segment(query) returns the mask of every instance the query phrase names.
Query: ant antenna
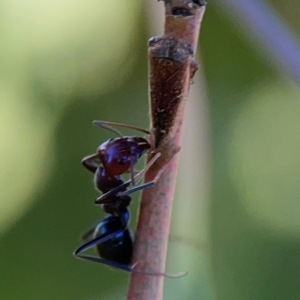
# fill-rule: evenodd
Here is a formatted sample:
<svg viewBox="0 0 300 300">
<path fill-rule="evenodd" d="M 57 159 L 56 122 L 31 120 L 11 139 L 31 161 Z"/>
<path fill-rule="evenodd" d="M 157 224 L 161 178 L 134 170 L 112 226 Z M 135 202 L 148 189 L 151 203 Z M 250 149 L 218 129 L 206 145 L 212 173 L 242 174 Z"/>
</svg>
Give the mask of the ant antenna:
<svg viewBox="0 0 300 300">
<path fill-rule="evenodd" d="M 109 126 L 112 126 L 126 128 L 138 131 L 144 133 L 148 135 L 150 134 L 150 131 L 148 130 L 137 127 L 134 126 L 121 123 L 118 123 L 106 121 L 95 120 L 94 122 L 93 120 L 93 124 L 99 127 L 104 128 L 110 130 L 109 128 L 114 129 Z M 116 130 L 116 131 L 120 133 L 120 132 Z"/>
<path fill-rule="evenodd" d="M 110 131 L 114 133 L 118 136 L 122 138 L 123 138 L 123 136 L 121 132 L 116 129 L 113 128 L 105 124 L 102 123 L 104 122 L 98 121 L 93 121 L 93 124 L 99 127 Z"/>
</svg>

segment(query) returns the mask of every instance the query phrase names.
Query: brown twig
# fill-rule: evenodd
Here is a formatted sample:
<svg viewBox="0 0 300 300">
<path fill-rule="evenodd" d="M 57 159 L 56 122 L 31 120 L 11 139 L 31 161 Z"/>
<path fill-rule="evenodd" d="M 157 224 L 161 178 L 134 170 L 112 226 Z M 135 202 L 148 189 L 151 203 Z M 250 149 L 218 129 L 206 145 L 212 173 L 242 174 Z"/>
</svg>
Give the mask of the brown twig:
<svg viewBox="0 0 300 300">
<path fill-rule="evenodd" d="M 183 114 L 191 80 L 196 70 L 196 64 L 192 58 L 197 45 L 200 26 L 205 8 L 190 0 L 165 0 L 166 11 L 165 16 L 166 20 L 164 36 L 151 39 L 149 45 L 149 74 L 150 96 L 151 125 L 156 152 L 161 152 L 161 158 L 150 168 L 145 177 L 146 182 L 153 180 L 161 169 L 165 168 L 163 173 L 154 187 L 143 191 L 137 228 L 133 263 L 138 262 L 137 268 L 140 270 L 162 272 L 165 268 L 168 236 L 179 156 L 174 154 L 180 149 L 181 143 Z M 132 273 L 127 299 L 132 300 L 155 300 L 162 299 L 164 276 L 147 276 L 143 274 Z M 148 161 L 153 156 L 149 155 Z"/>
</svg>

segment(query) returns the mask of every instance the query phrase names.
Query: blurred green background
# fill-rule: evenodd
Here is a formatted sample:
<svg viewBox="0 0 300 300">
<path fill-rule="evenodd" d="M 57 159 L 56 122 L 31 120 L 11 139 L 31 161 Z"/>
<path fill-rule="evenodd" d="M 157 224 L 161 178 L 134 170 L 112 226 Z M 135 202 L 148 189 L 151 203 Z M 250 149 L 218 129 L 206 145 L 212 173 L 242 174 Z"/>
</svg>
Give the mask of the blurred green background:
<svg viewBox="0 0 300 300">
<path fill-rule="evenodd" d="M 97 119 L 128 123 L 147 128 L 147 40 L 150 36 L 149 23 L 150 19 L 142 0 L 119 1 L 29 0 L 0 0 L 0 135 L 1 141 L 0 154 L 0 297 L 5 300 L 24 299 L 121 299 L 125 297 L 128 274 L 99 265 L 76 260 L 71 253 L 81 242 L 78 236 L 89 226 L 104 216 L 101 210 L 92 204 L 97 194 L 93 187 L 91 174 L 82 168 L 80 161 L 83 157 L 94 152 L 100 143 L 110 137 L 109 133 L 92 126 L 91 121 Z M 266 61 L 266 57 L 256 51 L 246 34 L 241 32 L 212 0 L 207 9 L 201 33 L 200 48 L 207 98 L 209 153 L 201 164 L 201 147 L 197 127 L 187 133 L 183 150 L 174 210 L 167 268 L 168 273 L 189 270 L 189 275 L 181 280 L 165 280 L 165 299 L 237 300 L 244 299 L 300 299 L 300 89 Z M 285 1 L 268 1 L 280 14 L 285 22 L 300 36 L 299 1 Z M 131 227 L 135 226 L 138 201 L 132 204 Z M 209 168 L 205 172 L 206 179 L 197 175 L 207 160 Z"/>
</svg>

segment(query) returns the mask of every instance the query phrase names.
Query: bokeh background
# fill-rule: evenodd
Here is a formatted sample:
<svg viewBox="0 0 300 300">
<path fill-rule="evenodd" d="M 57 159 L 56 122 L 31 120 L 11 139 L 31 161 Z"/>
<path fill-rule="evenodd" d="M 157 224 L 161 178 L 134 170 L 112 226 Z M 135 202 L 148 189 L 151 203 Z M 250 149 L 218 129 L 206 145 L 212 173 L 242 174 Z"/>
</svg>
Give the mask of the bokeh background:
<svg viewBox="0 0 300 300">
<path fill-rule="evenodd" d="M 147 39 L 158 32 L 153 32 L 154 13 L 161 13 L 163 3 L 150 0 L 157 7 L 151 12 L 146 0 L 115 1 L 31 0 L 0 0 L 0 7 L 0 232 L 0 297 L 5 300 L 24 299 L 65 299 L 125 299 L 128 274 L 99 265 L 76 260 L 71 253 L 80 243 L 80 233 L 103 216 L 101 209 L 94 206 L 93 201 L 97 194 L 93 187 L 91 174 L 82 168 L 80 161 L 84 156 L 93 153 L 100 143 L 110 137 L 110 133 L 91 126 L 91 120 L 98 119 L 127 123 L 148 128 L 147 95 Z M 202 28 L 199 49 L 202 67 L 192 87 L 185 135 L 170 237 L 167 272 L 189 271 L 189 275 L 182 279 L 165 281 L 165 299 L 209 300 L 286 299 L 300 299 L 300 92 L 298 86 L 270 61 L 265 52 L 261 52 L 247 33 L 212 0 L 208 6 Z M 299 0 L 287 1 L 273 0 L 268 2 L 279 14 L 281 19 L 296 35 L 300 36 Z M 135 227 L 138 202 L 137 195 L 132 205 L 131 228 Z"/>
</svg>

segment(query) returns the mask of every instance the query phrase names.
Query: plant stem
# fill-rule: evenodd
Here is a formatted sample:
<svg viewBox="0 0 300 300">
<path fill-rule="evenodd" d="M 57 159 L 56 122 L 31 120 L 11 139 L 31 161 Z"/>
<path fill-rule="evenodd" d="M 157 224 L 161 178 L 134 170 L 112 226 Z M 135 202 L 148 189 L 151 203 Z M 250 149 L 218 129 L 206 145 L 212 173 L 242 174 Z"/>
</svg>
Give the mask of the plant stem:
<svg viewBox="0 0 300 300">
<path fill-rule="evenodd" d="M 196 71 L 192 53 L 187 54 L 186 48 L 179 46 L 183 43 L 191 45 L 192 49 L 196 49 L 200 26 L 205 9 L 204 7 L 193 5 L 191 0 L 167 0 L 166 4 L 165 23 L 165 36 L 158 38 L 162 43 L 155 43 L 154 48 L 150 41 L 149 54 L 150 73 L 149 71 L 151 123 L 155 136 L 154 141 L 157 147 L 157 152 L 161 152 L 161 157 L 149 170 L 145 176 L 145 182 L 152 181 L 163 167 L 163 173 L 153 188 L 147 189 L 142 192 L 142 196 L 133 257 L 133 263 L 138 262 L 136 269 L 152 272 L 164 272 L 166 260 L 167 246 L 175 185 L 179 155 L 174 154 L 181 148 L 183 114 L 191 79 Z M 162 300 L 164 276 L 149 276 L 132 272 L 127 300 Z M 172 10 L 175 6 L 191 10 L 192 16 L 187 18 L 172 15 Z M 174 118 L 168 114 L 172 108 L 167 105 L 178 98 L 180 102 L 174 112 Z M 162 53 L 169 55 L 175 54 L 176 58 L 167 56 L 163 58 Z M 174 71 L 178 65 L 181 72 Z M 174 86 L 162 89 L 167 84 Z M 183 55 L 176 61 L 178 53 Z M 175 97 L 174 92 L 180 96 Z M 152 157 L 150 153 L 148 160 Z"/>
</svg>

